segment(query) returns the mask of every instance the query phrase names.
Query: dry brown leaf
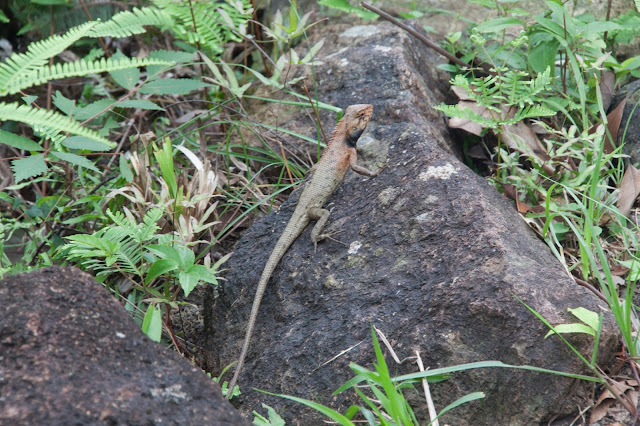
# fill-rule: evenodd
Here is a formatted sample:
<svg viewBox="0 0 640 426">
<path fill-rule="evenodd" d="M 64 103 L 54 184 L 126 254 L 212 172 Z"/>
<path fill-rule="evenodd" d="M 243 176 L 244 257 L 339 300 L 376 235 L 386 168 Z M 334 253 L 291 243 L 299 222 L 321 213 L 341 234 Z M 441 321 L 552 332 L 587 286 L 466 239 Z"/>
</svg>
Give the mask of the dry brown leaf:
<svg viewBox="0 0 640 426">
<path fill-rule="evenodd" d="M 615 73 L 610 70 L 606 70 L 601 73 L 600 90 L 602 97 L 602 101 L 604 110 L 606 110 L 610 107 L 613 96 L 615 83 Z"/>
<path fill-rule="evenodd" d="M 452 86 L 452 91 L 457 95 L 459 99 L 465 101 L 470 99 L 470 98 L 466 89 L 460 86 Z"/>
<path fill-rule="evenodd" d="M 608 410 L 615 401 L 614 399 L 608 399 L 598 404 L 591 410 L 589 421 L 589 425 L 593 424 L 599 421 L 604 418 L 607 414 Z"/>
<path fill-rule="evenodd" d="M 549 160 L 550 158 L 534 131 L 523 122 L 519 122 L 513 125 L 503 126 L 502 131 L 503 139 L 508 147 L 512 150 L 516 150 L 531 157 L 536 157 L 545 162 Z M 543 168 L 548 174 L 553 174 L 554 170 L 549 164 L 544 164 Z"/>
<path fill-rule="evenodd" d="M 453 117 L 450 118 L 448 123 L 449 127 L 454 128 L 459 128 L 473 134 L 477 136 L 481 136 L 482 134 L 483 127 L 479 124 L 473 121 L 466 119 Z M 479 105 L 476 102 L 463 100 L 458 103 L 458 106 L 462 109 L 467 108 L 476 113 L 485 117 L 489 117 L 487 110 L 487 108 Z"/>
<path fill-rule="evenodd" d="M 625 216 L 629 217 L 630 212 L 640 192 L 640 171 L 633 166 L 629 164 L 621 182 L 619 188 L 620 194 L 616 204 L 621 213 Z"/>
<path fill-rule="evenodd" d="M 617 141 L 617 137 L 622 118 L 624 111 L 628 98 L 628 95 L 618 104 L 614 110 L 607 114 L 607 127 L 613 141 Z M 611 142 L 608 136 L 605 136 L 604 143 L 604 152 L 608 154 L 614 151 L 614 147 Z M 592 134 L 603 124 L 596 124 L 590 128 L 588 133 Z"/>
<path fill-rule="evenodd" d="M 607 126 L 610 134 L 615 144 L 618 138 L 618 133 L 627 101 L 629 97 L 625 97 L 616 108 L 607 115 L 607 119 L 608 123 Z M 608 138 L 605 137 L 605 150 L 607 146 Z M 613 147 L 611 147 L 611 152 L 613 151 Z M 606 153 L 610 152 L 605 151 Z"/>
</svg>

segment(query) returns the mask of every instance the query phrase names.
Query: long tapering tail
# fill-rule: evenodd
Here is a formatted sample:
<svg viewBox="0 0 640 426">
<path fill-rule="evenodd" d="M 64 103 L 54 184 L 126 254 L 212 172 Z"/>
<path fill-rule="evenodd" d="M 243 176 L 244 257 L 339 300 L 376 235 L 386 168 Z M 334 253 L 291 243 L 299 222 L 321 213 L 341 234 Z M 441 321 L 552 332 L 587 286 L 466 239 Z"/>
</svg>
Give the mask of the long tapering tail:
<svg viewBox="0 0 640 426">
<path fill-rule="evenodd" d="M 226 399 L 229 400 L 238 381 L 249 347 L 262 298 L 265 292 L 269 279 L 283 256 L 289 247 L 301 232 L 291 232 L 288 225 L 278 241 L 269 258 L 262 273 L 255 295 L 245 337 L 241 353 L 236 366 L 233 378 L 229 384 Z"/>
</svg>

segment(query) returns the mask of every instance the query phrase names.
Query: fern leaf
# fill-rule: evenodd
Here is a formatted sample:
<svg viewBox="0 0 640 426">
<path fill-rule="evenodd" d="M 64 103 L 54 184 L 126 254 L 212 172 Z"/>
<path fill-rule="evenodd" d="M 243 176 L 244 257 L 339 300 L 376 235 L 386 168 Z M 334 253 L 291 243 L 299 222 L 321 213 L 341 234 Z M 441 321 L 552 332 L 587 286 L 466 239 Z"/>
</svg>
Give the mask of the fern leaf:
<svg viewBox="0 0 640 426">
<path fill-rule="evenodd" d="M 87 23 L 71 29 L 67 33 L 60 35 L 55 35 L 41 41 L 29 44 L 26 52 L 13 54 L 6 59 L 4 63 L 0 64 L 0 92 L 7 92 L 14 83 L 23 73 L 33 71 L 45 65 L 49 59 L 62 52 L 79 39 L 88 35 L 97 22 L 87 22 Z"/>
<path fill-rule="evenodd" d="M 42 126 L 59 131 L 89 138 L 103 143 L 111 148 L 116 145 L 93 130 L 81 126 L 80 123 L 66 116 L 56 112 L 33 108 L 27 105 L 20 105 L 16 103 L 7 104 L 5 103 L 0 103 L 0 121 L 6 121 L 8 120 L 22 122 L 34 126 Z"/>
<path fill-rule="evenodd" d="M 99 60 L 90 62 L 84 61 L 78 61 L 50 66 L 42 67 L 28 73 L 23 73 L 13 81 L 11 86 L 4 89 L 0 88 L 0 96 L 17 93 L 27 88 L 53 80 L 96 73 L 117 71 L 122 69 L 135 68 L 150 65 L 160 65 L 167 66 L 174 63 L 162 60 L 146 58 L 124 58 L 120 59 L 108 58 L 103 58 Z"/>
<path fill-rule="evenodd" d="M 433 108 L 439 110 L 446 114 L 447 116 L 452 117 L 460 118 L 470 120 L 479 124 L 485 128 L 498 128 L 498 123 L 494 120 L 485 117 L 479 114 L 474 112 L 468 108 L 461 108 L 457 105 L 450 105 L 442 104 Z"/>
<path fill-rule="evenodd" d="M 119 38 L 142 33 L 146 31 L 143 26 L 147 25 L 154 26 L 173 26 L 173 20 L 169 14 L 160 9 L 152 7 L 146 7 L 139 9 L 134 7 L 132 11 L 124 11 L 115 15 L 109 20 L 103 23 L 99 23 L 91 30 L 91 37 L 110 37 Z"/>
</svg>

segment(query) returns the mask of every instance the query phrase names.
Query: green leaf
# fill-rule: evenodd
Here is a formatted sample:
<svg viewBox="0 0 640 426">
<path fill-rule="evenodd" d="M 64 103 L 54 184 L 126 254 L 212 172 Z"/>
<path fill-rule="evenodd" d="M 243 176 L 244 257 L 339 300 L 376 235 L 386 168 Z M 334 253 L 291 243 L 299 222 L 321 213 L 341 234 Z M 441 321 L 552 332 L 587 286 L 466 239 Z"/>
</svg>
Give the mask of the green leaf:
<svg viewBox="0 0 640 426">
<path fill-rule="evenodd" d="M 72 116 L 76 105 L 76 101 L 67 98 L 63 96 L 58 89 L 52 97 L 52 102 L 60 111 L 64 112 L 67 116 Z"/>
<path fill-rule="evenodd" d="M 465 403 L 473 401 L 479 399 L 485 398 L 485 394 L 482 392 L 474 392 L 464 396 L 458 399 L 441 410 L 438 414 L 438 418 L 447 412 Z"/>
<path fill-rule="evenodd" d="M 572 313 L 575 316 L 581 321 L 595 330 L 597 330 L 599 326 L 599 317 L 597 313 L 582 307 L 580 307 L 573 309 L 569 308 L 568 311 Z"/>
<path fill-rule="evenodd" d="M 21 150 L 32 151 L 43 151 L 44 149 L 37 143 L 25 137 L 8 132 L 0 129 L 0 143 L 5 144 L 10 146 Z"/>
<path fill-rule="evenodd" d="M 205 87 L 210 87 L 211 85 L 195 79 L 183 79 L 170 78 L 166 79 L 162 79 L 153 81 L 146 84 L 140 89 L 140 93 L 151 94 L 186 94 L 192 91 Z"/>
<path fill-rule="evenodd" d="M 258 391 L 269 395 L 276 396 L 294 401 L 300 403 L 316 410 L 342 425 L 343 426 L 356 426 L 349 419 L 338 412 L 330 408 L 312 401 L 292 396 L 272 393 L 256 389 Z"/>
<path fill-rule="evenodd" d="M 164 111 L 164 109 L 151 101 L 147 100 L 125 100 L 116 103 L 116 106 L 120 107 L 129 108 L 134 108 L 150 110 L 155 110 Z"/>
<path fill-rule="evenodd" d="M 41 174 L 47 172 L 48 168 L 44 159 L 44 154 L 35 154 L 22 159 L 13 160 L 11 165 L 14 175 L 14 179 L 16 183 L 21 181 Z"/>
<path fill-rule="evenodd" d="M 148 335 L 151 340 L 156 342 L 160 342 L 162 331 L 162 317 L 161 310 L 157 306 L 153 305 L 149 305 L 144 318 L 143 323 L 141 328 L 144 333 Z"/>
<path fill-rule="evenodd" d="M 149 284 L 151 282 L 156 278 L 161 275 L 165 274 L 178 268 L 178 264 L 174 261 L 170 259 L 160 259 L 152 264 L 149 269 L 145 278 L 145 284 Z"/>
<path fill-rule="evenodd" d="M 284 426 L 286 425 L 284 421 L 276 412 L 273 408 L 263 403 L 262 402 L 262 407 L 266 409 L 268 413 L 268 420 L 259 414 L 255 411 L 252 413 L 261 420 L 257 422 L 254 418 L 253 425 L 276 426 Z"/>
<path fill-rule="evenodd" d="M 534 71 L 540 73 L 545 72 L 548 66 L 553 71 L 555 63 L 555 59 L 558 52 L 560 42 L 554 39 L 555 40 L 547 41 L 541 43 L 532 49 L 528 56 L 528 61 Z"/>
<path fill-rule="evenodd" d="M 119 167 L 121 176 L 129 183 L 132 182 L 132 181 L 134 177 L 128 164 L 127 161 L 126 157 L 123 155 L 119 155 Z"/>
<path fill-rule="evenodd" d="M 77 166 L 83 167 L 97 172 L 101 171 L 89 160 L 85 157 L 70 153 L 56 152 L 53 151 L 48 154 L 61 160 Z"/>
<path fill-rule="evenodd" d="M 500 32 L 508 28 L 516 25 L 523 26 L 522 20 L 516 18 L 510 17 L 501 17 L 497 18 L 489 19 L 483 22 L 476 27 L 480 33 L 493 33 Z"/>
<path fill-rule="evenodd" d="M 37 98 L 37 96 L 32 95 L 28 95 L 26 96 L 22 96 L 21 98 L 24 102 L 25 104 L 29 105 L 33 103 Z"/>
<path fill-rule="evenodd" d="M 188 296 L 191 291 L 195 288 L 198 283 L 198 277 L 193 274 L 191 274 L 187 271 L 181 271 L 178 275 L 180 285 L 184 292 L 185 296 Z"/>
<path fill-rule="evenodd" d="M 569 324 L 561 324 L 554 326 L 555 332 L 564 334 L 569 333 L 577 333 L 588 334 L 595 337 L 595 330 L 587 325 L 580 323 L 571 323 Z M 554 331 L 549 331 L 545 336 L 545 338 L 555 334 Z"/>
<path fill-rule="evenodd" d="M 378 15 L 373 12 L 366 10 L 361 9 L 352 5 L 346 0 L 320 0 L 316 3 L 319 5 L 325 6 L 345 12 L 350 13 L 355 13 L 361 18 L 369 20 L 377 19 Z"/>
<path fill-rule="evenodd" d="M 125 89 L 129 90 L 133 89 L 140 79 L 141 75 L 140 70 L 137 68 L 133 67 L 114 71 L 112 71 L 109 73 L 116 83 Z M 126 59 L 127 57 L 119 50 L 111 57 L 114 59 Z"/>
<path fill-rule="evenodd" d="M 76 111 L 73 115 L 75 119 L 84 121 L 98 116 L 109 109 L 117 101 L 109 99 L 101 99 L 85 106 Z"/>
<path fill-rule="evenodd" d="M 81 136 L 73 136 L 69 137 L 62 142 L 62 145 L 70 149 L 75 149 L 93 151 L 108 151 L 111 147 L 95 140 Z"/>
<path fill-rule="evenodd" d="M 0 22 L 3 23 L 9 23 L 10 21 L 6 15 L 5 15 L 4 11 L 0 9 Z"/>
</svg>

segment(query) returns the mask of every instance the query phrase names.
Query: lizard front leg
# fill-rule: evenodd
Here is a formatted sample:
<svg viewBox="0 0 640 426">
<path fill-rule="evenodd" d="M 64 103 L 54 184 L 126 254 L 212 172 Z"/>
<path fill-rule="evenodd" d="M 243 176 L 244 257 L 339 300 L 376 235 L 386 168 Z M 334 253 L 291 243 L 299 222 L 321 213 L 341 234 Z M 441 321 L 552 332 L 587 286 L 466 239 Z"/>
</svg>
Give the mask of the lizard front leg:
<svg viewBox="0 0 640 426">
<path fill-rule="evenodd" d="M 355 152 L 350 155 L 349 159 L 350 163 L 350 168 L 355 172 L 362 175 L 370 177 L 374 177 L 378 175 L 382 170 L 376 173 L 364 167 L 358 165 L 357 162 L 357 155 Z"/>
<path fill-rule="evenodd" d="M 314 253 L 317 249 L 317 243 L 322 240 L 328 237 L 328 234 L 323 234 L 322 232 L 328 220 L 330 214 L 329 210 L 315 207 L 308 209 L 307 213 L 309 218 L 317 221 L 312 230 L 311 235 L 311 239 L 314 244 Z"/>
</svg>

